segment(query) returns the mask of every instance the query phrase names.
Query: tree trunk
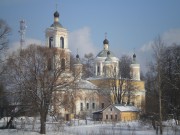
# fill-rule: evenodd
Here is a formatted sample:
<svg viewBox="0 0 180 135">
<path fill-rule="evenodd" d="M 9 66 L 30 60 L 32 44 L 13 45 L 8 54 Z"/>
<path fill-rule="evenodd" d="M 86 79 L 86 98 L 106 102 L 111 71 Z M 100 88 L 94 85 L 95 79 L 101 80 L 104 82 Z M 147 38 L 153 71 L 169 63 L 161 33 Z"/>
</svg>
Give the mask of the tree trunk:
<svg viewBox="0 0 180 135">
<path fill-rule="evenodd" d="M 46 134 L 46 115 L 45 111 L 41 110 L 43 111 L 40 113 L 40 124 L 41 122 L 40 130 L 40 134 Z"/>
<path fill-rule="evenodd" d="M 163 134 L 162 123 L 162 95 L 161 82 L 161 75 L 160 64 L 159 66 L 160 63 L 158 59 L 158 85 L 159 99 L 159 118 L 160 130 L 160 134 L 162 135 Z"/>
<path fill-rule="evenodd" d="M 12 128 L 13 125 L 12 124 L 14 117 L 12 115 L 11 117 L 7 124 L 5 128 Z"/>
</svg>

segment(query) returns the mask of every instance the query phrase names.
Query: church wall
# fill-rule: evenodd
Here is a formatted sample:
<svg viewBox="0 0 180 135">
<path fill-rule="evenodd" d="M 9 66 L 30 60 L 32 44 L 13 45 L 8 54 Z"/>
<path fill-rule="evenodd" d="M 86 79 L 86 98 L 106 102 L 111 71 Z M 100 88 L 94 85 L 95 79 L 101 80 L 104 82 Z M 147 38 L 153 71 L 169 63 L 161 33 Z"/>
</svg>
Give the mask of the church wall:
<svg viewBox="0 0 180 135">
<path fill-rule="evenodd" d="M 96 91 L 94 90 L 82 89 L 81 91 L 81 89 L 77 91 L 76 96 L 75 105 L 76 107 L 75 114 L 79 116 L 80 117 L 84 117 L 93 115 L 92 114 L 92 112 L 96 111 L 98 109 L 99 105 L 99 97 Z"/>
<path fill-rule="evenodd" d="M 80 118 L 84 118 L 87 116 L 91 116 L 92 118 L 92 112 L 93 112 L 99 109 L 99 96 L 97 92 L 94 91 L 96 90 L 81 89 L 77 89 L 79 90 L 74 90 L 69 93 L 69 94 L 65 92 L 56 92 L 53 97 L 57 98 L 59 100 L 54 101 L 53 107 L 56 114 L 62 116 L 60 117 L 65 117 L 67 113 L 75 116 L 77 116 Z M 69 95 L 73 95 L 76 97 L 71 96 Z"/>
</svg>

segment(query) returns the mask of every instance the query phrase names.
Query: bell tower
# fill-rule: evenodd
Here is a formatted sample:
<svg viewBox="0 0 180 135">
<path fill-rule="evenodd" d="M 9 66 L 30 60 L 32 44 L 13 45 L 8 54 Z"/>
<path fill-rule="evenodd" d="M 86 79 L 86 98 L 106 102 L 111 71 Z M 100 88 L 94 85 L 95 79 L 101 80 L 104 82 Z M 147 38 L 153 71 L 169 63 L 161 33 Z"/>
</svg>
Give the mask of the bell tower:
<svg viewBox="0 0 180 135">
<path fill-rule="evenodd" d="M 76 61 L 74 65 L 74 77 L 77 79 L 75 80 L 80 80 L 82 76 L 82 72 L 83 66 L 81 63 L 79 55 L 77 53 L 76 57 Z"/>
<path fill-rule="evenodd" d="M 133 58 L 133 60 L 131 65 L 130 66 L 130 75 L 132 80 L 136 80 L 140 81 L 140 64 L 138 64 L 136 60 L 136 56 L 134 53 Z"/>
<path fill-rule="evenodd" d="M 59 20 L 60 20 L 60 16 L 58 11 L 57 11 L 55 12 L 54 13 L 54 21 L 52 25 L 46 29 L 45 33 L 46 41 L 46 46 L 49 48 L 56 48 L 59 53 L 59 55 L 54 56 L 51 61 L 53 61 L 50 63 L 54 66 L 51 67 L 55 67 L 54 65 L 60 66 L 62 70 L 67 71 L 71 70 L 70 69 L 70 51 L 68 47 L 68 33 L 67 29 L 64 28 L 61 24 Z M 59 63 L 59 65 L 56 64 Z"/>
<path fill-rule="evenodd" d="M 46 30 L 46 45 L 50 48 L 54 47 L 64 49 L 68 49 L 68 33 L 67 29 L 63 28 L 64 27 L 60 24 L 59 19 L 60 16 L 58 11 L 57 10 L 54 14 L 54 21 L 52 25 L 48 28 Z"/>
</svg>

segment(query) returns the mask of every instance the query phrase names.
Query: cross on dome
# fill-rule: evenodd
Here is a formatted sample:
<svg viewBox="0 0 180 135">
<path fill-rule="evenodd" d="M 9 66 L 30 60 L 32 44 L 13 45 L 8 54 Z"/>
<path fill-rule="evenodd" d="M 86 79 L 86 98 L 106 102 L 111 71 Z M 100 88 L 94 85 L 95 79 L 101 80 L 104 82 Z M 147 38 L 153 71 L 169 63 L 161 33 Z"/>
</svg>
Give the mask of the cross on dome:
<svg viewBox="0 0 180 135">
<path fill-rule="evenodd" d="M 105 39 L 107 39 L 107 32 L 105 32 Z"/>
</svg>

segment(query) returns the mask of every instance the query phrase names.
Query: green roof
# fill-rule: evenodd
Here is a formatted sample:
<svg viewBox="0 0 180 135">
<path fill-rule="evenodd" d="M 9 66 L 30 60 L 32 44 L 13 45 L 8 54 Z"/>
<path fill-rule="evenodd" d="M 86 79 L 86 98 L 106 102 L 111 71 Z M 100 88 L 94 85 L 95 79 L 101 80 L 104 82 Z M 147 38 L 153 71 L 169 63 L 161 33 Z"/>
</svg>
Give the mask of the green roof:
<svg viewBox="0 0 180 135">
<path fill-rule="evenodd" d="M 58 27 L 63 28 L 63 27 L 59 22 L 55 22 L 50 26 L 53 27 Z"/>
<path fill-rule="evenodd" d="M 107 57 L 108 56 L 107 53 L 109 51 L 110 52 L 109 56 L 111 57 L 115 57 L 115 55 L 113 54 L 114 53 L 108 50 L 103 50 L 101 52 L 100 51 L 96 57 Z"/>
</svg>

